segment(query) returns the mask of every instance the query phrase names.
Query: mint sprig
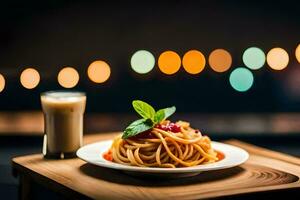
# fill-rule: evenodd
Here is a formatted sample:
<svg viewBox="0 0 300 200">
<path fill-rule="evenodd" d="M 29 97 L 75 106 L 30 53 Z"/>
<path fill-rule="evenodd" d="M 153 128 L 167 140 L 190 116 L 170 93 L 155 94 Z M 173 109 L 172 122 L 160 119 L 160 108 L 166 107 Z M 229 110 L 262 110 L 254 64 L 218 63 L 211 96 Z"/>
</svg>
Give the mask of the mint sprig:
<svg viewBox="0 0 300 200">
<path fill-rule="evenodd" d="M 122 137 L 124 139 L 137 135 L 137 134 L 148 130 L 152 128 L 153 128 L 153 124 L 151 120 L 149 122 L 149 119 L 140 119 L 133 122 L 126 128 Z M 125 135 L 126 132 L 126 137 Z"/>
<path fill-rule="evenodd" d="M 174 106 L 158 110 L 159 111 L 155 112 L 155 109 L 149 104 L 140 100 L 133 100 L 132 105 L 135 110 L 142 118 L 135 121 L 130 124 L 124 131 L 122 137 L 122 139 L 126 139 L 133 136 L 137 135 L 143 132 L 151 129 L 157 124 L 171 116 L 171 115 L 175 113 L 176 109 L 176 107 Z"/>
<path fill-rule="evenodd" d="M 177 107 L 174 106 L 170 107 L 158 110 L 155 114 L 154 120 L 157 124 L 158 123 L 166 119 L 171 116 L 171 115 L 175 113 L 176 109 L 176 108 Z"/>
<path fill-rule="evenodd" d="M 153 121 L 154 119 L 155 113 L 156 115 L 155 110 L 152 106 L 145 102 L 138 100 L 134 100 L 132 103 L 132 105 L 135 110 L 139 115 L 145 119 L 151 119 Z"/>
</svg>

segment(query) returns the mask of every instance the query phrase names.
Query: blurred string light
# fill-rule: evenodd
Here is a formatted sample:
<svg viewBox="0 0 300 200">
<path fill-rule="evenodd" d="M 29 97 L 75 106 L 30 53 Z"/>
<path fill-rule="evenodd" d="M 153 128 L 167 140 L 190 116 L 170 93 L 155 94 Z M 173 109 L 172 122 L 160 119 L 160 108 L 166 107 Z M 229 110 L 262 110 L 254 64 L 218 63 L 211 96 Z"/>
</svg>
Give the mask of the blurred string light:
<svg viewBox="0 0 300 200">
<path fill-rule="evenodd" d="M 79 80 L 79 75 L 76 69 L 75 69 L 71 67 L 66 67 L 62 69 L 61 69 L 58 75 L 58 81 L 61 86 L 65 88 L 72 88 L 76 86 Z"/>
<path fill-rule="evenodd" d="M 23 87 L 27 89 L 32 89 L 36 87 L 39 83 L 40 81 L 40 77 L 39 73 L 36 69 L 32 68 L 28 68 L 24 70 L 23 70 L 20 76 L 20 81 Z"/>
<path fill-rule="evenodd" d="M 287 52 L 284 49 L 277 47 L 270 50 L 267 55 L 267 62 L 270 67 L 275 70 L 282 70 L 287 67 L 287 66 L 289 62 L 289 56 Z"/>
<path fill-rule="evenodd" d="M 242 58 L 245 65 L 249 68 L 253 70 L 256 70 L 262 68 L 265 63 L 265 55 L 263 51 L 259 48 L 255 47 L 251 47 L 247 49 L 246 49 L 244 53 L 243 54 Z"/>
<path fill-rule="evenodd" d="M 5 79 L 3 75 L 1 73 L 0 75 L 0 92 L 2 92 L 4 90 L 5 86 Z"/>
<path fill-rule="evenodd" d="M 229 52 L 223 49 L 215 49 L 214 52 L 213 50 L 209 56 L 209 57 L 208 61 L 210 66 L 215 72 L 219 72 L 219 73 L 227 71 L 231 66 L 232 62 L 232 58 Z"/>
<path fill-rule="evenodd" d="M 105 62 L 100 60 L 99 60 L 92 62 L 89 66 L 87 72 L 88 76 L 90 80 L 96 83 L 102 83 L 108 80 L 110 76 L 111 72 L 110 66 Z"/>
<path fill-rule="evenodd" d="M 181 63 L 181 59 L 179 55 L 176 52 L 172 51 L 165 51 L 160 55 L 158 60 L 158 64 L 160 71 L 166 74 L 170 75 L 174 74 L 180 69 Z"/>
<path fill-rule="evenodd" d="M 300 43 L 297 47 L 295 52 L 296 58 L 300 64 Z"/>
<path fill-rule="evenodd" d="M 140 50 L 138 51 L 137 51 L 132 55 L 130 63 L 131 63 L 131 66 L 134 71 L 140 74 L 145 74 L 149 72 L 154 68 L 155 64 L 155 58 L 151 52 L 144 50 Z"/>
<path fill-rule="evenodd" d="M 183 67 L 185 70 L 187 72 L 191 74 L 197 74 L 201 72 L 204 69 L 206 62 L 204 55 L 199 51 L 195 50 L 190 50 L 183 56 L 183 60 L 182 61 Z"/>
<path fill-rule="evenodd" d="M 230 85 L 237 91 L 241 92 L 245 92 L 251 88 L 253 84 L 254 80 L 254 78 L 252 72 L 246 68 L 240 67 L 232 71 L 229 78 Z"/>
</svg>

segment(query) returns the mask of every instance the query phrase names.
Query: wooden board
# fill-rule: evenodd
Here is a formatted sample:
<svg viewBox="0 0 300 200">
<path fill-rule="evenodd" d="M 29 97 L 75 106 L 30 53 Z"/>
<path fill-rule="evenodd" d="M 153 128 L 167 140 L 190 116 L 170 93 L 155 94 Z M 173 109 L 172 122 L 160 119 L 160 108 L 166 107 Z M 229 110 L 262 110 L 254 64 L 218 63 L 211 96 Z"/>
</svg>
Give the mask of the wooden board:
<svg viewBox="0 0 300 200">
<path fill-rule="evenodd" d="M 195 177 L 172 179 L 168 180 L 160 179 L 158 180 L 133 177 L 125 174 L 119 171 L 112 170 L 90 165 L 79 159 L 57 160 L 46 160 L 39 154 L 13 158 L 13 168 L 20 174 L 30 178 L 34 181 L 51 189 L 67 197 L 76 198 L 81 198 L 86 197 L 94 199 L 200 199 L 220 197 L 253 193 L 275 191 L 285 191 L 295 189 L 299 192 L 300 184 L 300 159 L 238 141 L 234 140 L 226 141 L 226 142 L 246 149 L 250 154 L 249 160 L 243 165 L 229 169 L 202 173 Z M 89 143 L 111 138 L 117 133 L 110 134 L 97 134 L 84 137 L 85 143 Z"/>
</svg>

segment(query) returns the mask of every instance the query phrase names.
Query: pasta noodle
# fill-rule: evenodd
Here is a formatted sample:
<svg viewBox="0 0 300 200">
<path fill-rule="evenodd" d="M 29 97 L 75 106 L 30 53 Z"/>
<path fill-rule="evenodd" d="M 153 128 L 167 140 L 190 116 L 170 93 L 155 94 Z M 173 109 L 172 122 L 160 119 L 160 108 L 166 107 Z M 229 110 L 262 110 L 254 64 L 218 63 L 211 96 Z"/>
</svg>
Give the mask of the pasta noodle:
<svg viewBox="0 0 300 200">
<path fill-rule="evenodd" d="M 144 167 L 160 167 L 165 168 L 188 167 L 219 161 L 218 153 L 212 148 L 210 138 L 207 136 L 203 136 L 200 131 L 191 128 L 188 122 L 179 121 L 173 124 L 179 129 L 175 131 L 166 130 L 166 127 L 170 125 L 170 121 L 166 120 L 150 130 L 127 139 L 122 139 L 121 134 L 114 139 L 111 147 L 107 153 L 103 155 L 106 159 L 120 164 Z"/>
</svg>

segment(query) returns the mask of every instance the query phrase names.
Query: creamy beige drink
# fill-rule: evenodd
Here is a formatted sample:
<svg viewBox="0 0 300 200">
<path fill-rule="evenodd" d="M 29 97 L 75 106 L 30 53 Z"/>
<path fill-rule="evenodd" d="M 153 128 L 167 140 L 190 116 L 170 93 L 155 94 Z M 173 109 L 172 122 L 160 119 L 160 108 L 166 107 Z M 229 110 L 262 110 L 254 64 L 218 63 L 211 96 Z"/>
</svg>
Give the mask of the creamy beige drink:
<svg viewBox="0 0 300 200">
<path fill-rule="evenodd" d="M 74 157 L 77 149 L 82 146 L 83 124 L 83 116 L 85 109 L 86 101 L 86 97 L 84 93 L 79 92 L 57 91 L 51 91 L 41 94 L 41 101 L 42 107 L 44 114 L 45 128 L 44 143 L 43 152 L 45 157 L 54 158 L 59 158 Z"/>
</svg>

